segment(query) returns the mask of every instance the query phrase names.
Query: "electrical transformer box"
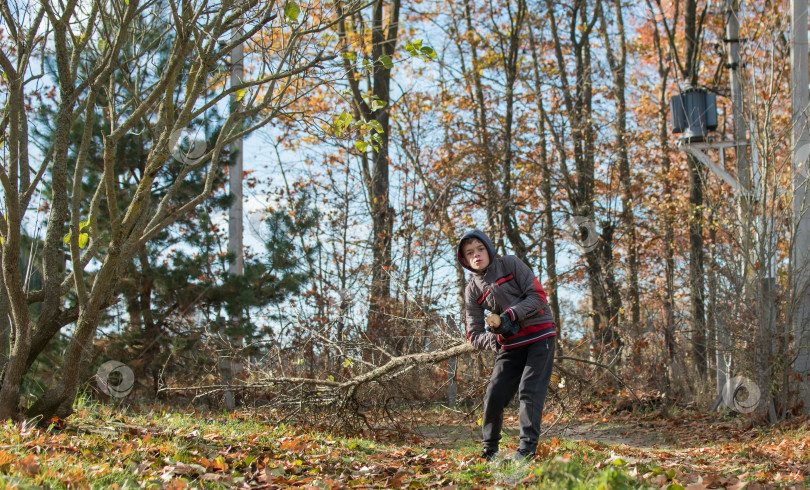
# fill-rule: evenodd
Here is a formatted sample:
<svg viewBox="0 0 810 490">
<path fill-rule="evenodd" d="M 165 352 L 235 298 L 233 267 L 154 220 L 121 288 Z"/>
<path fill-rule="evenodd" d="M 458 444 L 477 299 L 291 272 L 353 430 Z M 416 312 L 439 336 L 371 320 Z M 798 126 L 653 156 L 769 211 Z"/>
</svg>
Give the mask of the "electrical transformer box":
<svg viewBox="0 0 810 490">
<path fill-rule="evenodd" d="M 696 142 L 703 141 L 709 132 L 717 129 L 717 118 L 716 95 L 702 88 L 689 88 L 671 98 L 672 133 L 683 133 L 682 138 L 688 142 Z"/>
</svg>

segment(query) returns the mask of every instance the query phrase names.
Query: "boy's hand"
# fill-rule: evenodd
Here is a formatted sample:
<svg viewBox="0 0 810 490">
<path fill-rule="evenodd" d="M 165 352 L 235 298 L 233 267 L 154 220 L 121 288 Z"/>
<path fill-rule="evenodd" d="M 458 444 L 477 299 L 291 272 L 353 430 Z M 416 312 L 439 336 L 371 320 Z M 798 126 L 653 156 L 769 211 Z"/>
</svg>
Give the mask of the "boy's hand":
<svg viewBox="0 0 810 490">
<path fill-rule="evenodd" d="M 500 316 L 500 330 L 499 334 L 506 338 L 511 337 L 518 333 L 520 327 L 518 323 L 512 321 L 510 315 L 507 313 L 502 313 Z"/>
<path fill-rule="evenodd" d="M 504 313 L 500 315 L 492 314 L 486 319 L 486 330 L 492 333 L 500 335 L 505 339 L 515 335 L 519 329 L 519 325 L 512 321 L 508 313 Z"/>
</svg>

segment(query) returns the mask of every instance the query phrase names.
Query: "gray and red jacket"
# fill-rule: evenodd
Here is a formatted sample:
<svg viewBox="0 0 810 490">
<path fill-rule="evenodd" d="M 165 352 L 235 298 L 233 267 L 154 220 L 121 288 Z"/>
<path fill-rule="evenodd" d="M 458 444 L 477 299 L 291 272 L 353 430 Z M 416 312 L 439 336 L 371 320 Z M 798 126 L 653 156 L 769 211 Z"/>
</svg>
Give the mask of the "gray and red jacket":
<svg viewBox="0 0 810 490">
<path fill-rule="evenodd" d="M 501 257 L 496 256 L 492 243 L 484 233 L 476 229 L 464 234 L 457 247 L 457 258 L 463 267 L 473 272 L 467 284 L 465 292 L 466 322 L 467 335 L 472 345 L 478 349 L 509 349 L 529 344 L 547 337 L 556 336 L 555 323 L 548 304 L 546 294 L 539 281 L 528 266 L 518 258 L 510 255 Z M 483 272 L 478 272 L 468 266 L 461 254 L 461 244 L 467 238 L 477 238 L 485 245 L 489 254 L 490 264 Z M 507 339 L 485 331 L 485 310 L 498 314 L 507 312 L 512 320 L 518 323 L 520 328 L 517 334 Z"/>
</svg>

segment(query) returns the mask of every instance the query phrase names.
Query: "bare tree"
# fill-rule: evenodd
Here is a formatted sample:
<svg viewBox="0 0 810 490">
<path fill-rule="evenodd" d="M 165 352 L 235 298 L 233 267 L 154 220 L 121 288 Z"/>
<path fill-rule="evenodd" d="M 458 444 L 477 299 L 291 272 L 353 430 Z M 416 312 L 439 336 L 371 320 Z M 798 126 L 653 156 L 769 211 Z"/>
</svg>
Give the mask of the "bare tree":
<svg viewBox="0 0 810 490">
<path fill-rule="evenodd" d="M 705 377 L 708 371 L 706 336 L 705 309 L 703 215 L 705 170 L 702 163 L 690 154 L 687 158 L 689 178 L 689 195 L 690 215 L 689 220 L 690 254 L 689 280 L 690 288 L 690 301 L 692 321 L 692 358 L 699 374 Z M 685 0 L 681 11 L 681 1 L 675 1 L 672 19 L 667 19 L 666 15 L 662 15 L 662 19 L 672 55 L 683 85 L 687 87 L 697 87 L 699 80 L 699 72 L 701 57 L 701 41 L 703 28 L 707 13 L 707 7 L 699 13 L 697 0 Z M 676 28 L 683 21 L 683 51 L 679 52 L 676 40 Z M 660 12 L 665 12 L 661 0 L 655 0 Z"/>
<path fill-rule="evenodd" d="M 673 188 L 670 178 L 665 177 L 663 181 L 664 186 L 663 191 L 667 205 L 663 218 L 663 240 L 665 271 L 665 288 L 661 294 L 664 312 L 664 340 L 665 362 L 668 369 L 676 360 L 675 323 L 675 238 L 673 209 L 674 205 Z M 661 149 L 661 172 L 665 175 L 670 173 L 672 165 L 669 147 L 668 121 L 669 109 L 667 97 L 667 90 L 671 67 L 667 60 L 667 53 L 658 28 L 657 23 L 652 32 L 658 78 L 657 97 L 656 129 L 658 144 Z M 651 0 L 647 0 L 647 5 L 651 13 L 655 12 Z M 670 384 L 668 374 L 666 383 Z"/>
<path fill-rule="evenodd" d="M 562 100 L 564 120 L 556 124 L 552 117 L 547 119 L 547 131 L 551 134 L 560 167 L 564 188 L 573 213 L 575 217 L 593 225 L 586 233 L 596 233 L 596 197 L 595 174 L 596 152 L 596 130 L 593 117 L 593 69 L 591 47 L 591 36 L 599 17 L 597 11 L 600 5 L 590 6 L 586 0 L 578 0 L 569 6 L 556 5 L 550 0 L 545 0 L 545 5 L 559 85 L 557 89 Z M 591 296 L 591 339 L 593 346 L 611 354 L 620 352 L 622 345 L 616 323 L 621 306 L 621 300 L 612 267 L 613 257 L 613 223 L 603 222 L 599 241 L 584 250 Z M 569 172 L 568 160 L 569 148 L 563 133 L 568 126 L 575 168 Z M 573 59 L 573 67 L 566 55 L 569 51 Z"/>
<path fill-rule="evenodd" d="M 542 80 L 539 69 L 540 63 L 537 46 L 537 41 L 530 22 L 528 28 L 529 38 L 532 54 L 532 79 L 538 118 L 538 133 L 540 140 L 540 147 L 539 162 L 541 169 L 541 179 L 540 190 L 544 204 L 543 213 L 543 243 L 545 253 L 549 303 L 556 322 L 558 337 L 563 327 L 563 320 L 560 314 L 560 309 L 558 293 L 558 278 L 556 270 L 556 242 L 553 209 L 552 175 L 549 161 L 551 158 L 548 153 L 546 127 L 547 115 L 543 101 L 542 92 Z"/>
<path fill-rule="evenodd" d="M 611 89 L 615 102 L 615 149 L 617 156 L 622 199 L 621 220 L 623 231 L 627 239 L 626 264 L 628 286 L 627 291 L 630 313 L 630 325 L 636 338 L 640 335 L 640 307 L 638 239 L 635 220 L 633 186 L 629 158 L 630 143 L 629 139 L 630 133 L 627 128 L 626 78 L 627 64 L 627 46 L 622 3 L 618 0 L 601 3 L 597 11 L 600 19 L 599 28 L 613 82 Z M 606 10 L 614 15 L 610 18 L 605 15 Z M 609 32 L 611 25 L 614 31 Z"/>
</svg>

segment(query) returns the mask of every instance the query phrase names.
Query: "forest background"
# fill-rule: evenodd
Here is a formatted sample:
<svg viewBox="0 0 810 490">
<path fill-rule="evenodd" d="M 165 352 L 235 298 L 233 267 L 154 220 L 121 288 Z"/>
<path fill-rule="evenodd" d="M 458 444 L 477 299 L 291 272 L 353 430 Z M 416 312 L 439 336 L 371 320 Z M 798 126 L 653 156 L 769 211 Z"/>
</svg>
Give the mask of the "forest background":
<svg viewBox="0 0 810 490">
<path fill-rule="evenodd" d="M 771 422 L 802 411 L 803 373 L 794 368 L 804 330 L 793 322 L 800 296 L 795 285 L 791 146 L 789 10 L 785 2 L 718 2 L 650 0 L 636 4 L 612 0 L 468 2 L 442 1 L 297 2 L 110 1 L 3 2 L 0 32 L 2 79 L 2 286 L 0 290 L 0 417 L 67 418 L 78 392 L 116 398 L 219 404 L 264 404 L 341 413 L 340 422 L 368 423 L 365 413 L 411 401 L 477 402 L 486 382 L 489 358 L 465 345 L 462 300 L 465 274 L 455 260 L 456 239 L 470 227 L 487 231 L 500 254 L 514 254 L 530 264 L 544 285 L 559 327 L 558 385 L 570 395 L 609 389 L 709 408 L 722 402 L 739 408 L 722 390 L 738 391 L 758 422 Z M 719 124 L 708 140 L 733 143 L 707 153 L 737 178 L 735 187 L 681 149 L 670 125 L 670 98 L 699 86 L 716 95 Z M 240 155 L 252 239 L 236 253 L 228 253 L 228 183 Z M 97 372 L 120 377 L 96 386 Z M 727 35 L 731 23 L 739 24 L 737 38 Z"/>
</svg>

